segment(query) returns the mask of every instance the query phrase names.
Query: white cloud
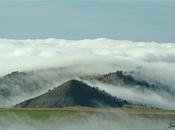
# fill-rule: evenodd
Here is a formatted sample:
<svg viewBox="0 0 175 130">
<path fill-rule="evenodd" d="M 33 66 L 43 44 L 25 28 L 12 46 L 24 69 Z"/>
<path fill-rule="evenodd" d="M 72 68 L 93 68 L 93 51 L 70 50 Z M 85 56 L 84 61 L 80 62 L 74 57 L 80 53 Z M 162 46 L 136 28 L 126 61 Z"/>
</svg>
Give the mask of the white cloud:
<svg viewBox="0 0 175 130">
<path fill-rule="evenodd" d="M 4 74 L 16 70 L 28 70 L 41 68 L 54 67 L 74 65 L 88 64 L 94 63 L 98 66 L 98 62 L 107 64 L 114 63 L 123 65 L 130 62 L 131 66 L 134 65 L 152 64 L 156 64 L 162 65 L 164 62 L 164 65 L 168 64 L 170 67 L 175 65 L 175 44 L 171 43 L 161 44 L 153 42 L 149 43 L 139 42 L 134 42 L 130 41 L 105 39 L 104 38 L 96 39 L 72 40 L 55 39 L 49 38 L 51 39 L 20 40 L 16 40 L 0 39 L 0 60 L 1 58 L 0 67 L 1 67 L 0 74 Z"/>
<path fill-rule="evenodd" d="M 148 43 L 142 42 L 136 42 L 124 40 L 115 40 L 102 38 L 96 39 L 73 40 L 55 39 L 52 38 L 48 39 L 34 39 L 22 40 L 4 39 L 0 39 L 0 69 L 0 75 L 3 75 L 13 71 L 20 70 L 18 71 L 29 70 L 41 69 L 47 68 L 69 66 L 80 66 L 87 67 L 83 70 L 90 73 L 96 71 L 96 73 L 102 73 L 110 71 L 114 71 L 119 68 L 126 69 L 133 69 L 136 67 L 140 66 L 149 72 L 150 69 L 152 73 L 158 73 L 165 78 L 169 75 L 174 76 L 175 68 L 175 43 L 161 43 L 161 44 L 153 42 Z"/>
<path fill-rule="evenodd" d="M 142 79 L 162 83 L 170 87 L 175 90 L 175 83 L 174 79 L 175 75 L 175 43 L 137 42 L 130 41 L 124 40 L 115 40 L 102 38 L 96 39 L 73 40 L 55 39 L 51 38 L 49 39 L 34 39 L 22 40 L 4 39 L 0 39 L 0 76 L 4 75 L 13 71 L 26 71 L 49 68 L 67 67 L 67 74 L 75 72 L 77 75 L 78 73 L 85 74 L 101 74 L 115 71 L 118 69 L 139 71 L 138 75 L 136 74 L 135 76 Z M 155 95 L 151 95 L 156 98 L 154 103 L 159 100 L 159 104 L 166 105 L 164 99 Z M 151 99 L 145 99 L 146 102 Z M 140 97 L 144 98 L 142 95 Z"/>
<path fill-rule="evenodd" d="M 163 70 L 175 72 L 175 43 L 161 43 L 161 44 L 153 42 L 148 43 L 142 42 L 136 42 L 124 40 L 115 40 L 102 38 L 96 39 L 73 40 L 55 39 L 51 38 L 49 39 L 39 39 L 31 40 L 33 39 L 24 40 L 0 39 L 0 68 L 1 66 L 0 75 L 2 75 L 13 71 L 20 70 L 29 70 L 45 68 L 58 67 L 67 66 L 88 65 L 90 69 L 97 68 L 101 66 L 108 66 L 108 68 L 114 65 L 119 68 L 132 69 L 137 66 L 145 67 L 150 69 L 152 68 L 160 70 L 162 73 L 162 67 L 164 68 Z M 110 69 L 106 71 L 114 69 L 114 68 Z"/>
</svg>

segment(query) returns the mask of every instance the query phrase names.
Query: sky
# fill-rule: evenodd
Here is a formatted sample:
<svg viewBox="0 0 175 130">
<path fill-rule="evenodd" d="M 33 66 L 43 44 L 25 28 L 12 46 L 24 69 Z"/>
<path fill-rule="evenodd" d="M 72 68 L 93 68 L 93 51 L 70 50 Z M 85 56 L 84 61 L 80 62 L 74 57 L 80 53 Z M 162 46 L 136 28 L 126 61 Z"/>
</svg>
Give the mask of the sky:
<svg viewBox="0 0 175 130">
<path fill-rule="evenodd" d="M 141 1 L 128 0 L 120 1 L 116 0 L 112 1 L 106 1 L 80 0 L 82 1 L 74 0 L 61 0 L 63 1 L 55 0 L 0 0 L 0 38 L 17 39 L 32 39 L 47 38 L 70 39 L 75 40 L 79 39 L 83 39 L 108 38 L 120 40 L 142 41 L 147 42 L 153 41 L 158 42 L 175 42 L 175 25 L 174 27 L 175 19 L 175 1 L 161 0 L 139 0 Z"/>
</svg>

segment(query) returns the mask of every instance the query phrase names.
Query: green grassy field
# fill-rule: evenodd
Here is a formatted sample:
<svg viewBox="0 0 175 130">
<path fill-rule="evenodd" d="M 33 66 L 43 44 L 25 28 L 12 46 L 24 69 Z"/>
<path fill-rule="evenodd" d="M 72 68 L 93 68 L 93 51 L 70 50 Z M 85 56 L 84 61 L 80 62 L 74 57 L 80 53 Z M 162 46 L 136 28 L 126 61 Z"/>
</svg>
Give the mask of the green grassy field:
<svg viewBox="0 0 175 130">
<path fill-rule="evenodd" d="M 114 113 L 123 113 L 127 114 L 131 116 L 136 116 L 149 117 L 153 117 L 158 118 L 156 117 L 163 118 L 175 118 L 175 110 L 169 110 L 153 109 L 135 108 L 124 108 L 120 109 L 120 108 L 109 109 L 97 108 L 79 107 L 67 107 L 65 108 L 38 108 L 30 109 L 32 108 L 26 109 L 17 108 L 7 109 L 0 109 L 0 117 L 7 117 L 13 115 L 17 115 L 20 117 L 28 116 L 29 117 L 35 119 L 45 119 L 57 117 L 62 118 L 62 117 L 66 118 L 70 118 L 78 115 L 79 117 L 84 116 L 87 114 L 91 115 L 92 114 L 103 114 L 114 115 Z"/>
<path fill-rule="evenodd" d="M 66 107 L 68 108 L 48 109 L 49 108 L 43 109 L 39 108 L 31 109 L 0 109 L 0 130 L 57 130 L 90 130 L 88 129 L 97 130 L 107 130 L 105 129 L 114 130 L 124 130 L 122 129 L 129 130 L 164 130 L 168 129 L 168 122 L 175 119 L 175 110 L 166 110 L 154 109 L 132 108 L 125 108 L 119 109 L 121 108 L 109 109 L 81 107 Z"/>
<path fill-rule="evenodd" d="M 48 120 L 50 118 L 57 118 L 55 117 L 64 118 L 70 118 L 74 116 L 78 113 L 80 114 L 81 112 L 72 111 L 66 110 L 48 109 L 2 109 L 4 110 L 0 110 L 0 118 L 4 117 L 9 118 L 7 117 L 12 118 L 14 117 L 14 115 L 23 118 L 21 117 L 26 117 L 37 120 Z"/>
</svg>

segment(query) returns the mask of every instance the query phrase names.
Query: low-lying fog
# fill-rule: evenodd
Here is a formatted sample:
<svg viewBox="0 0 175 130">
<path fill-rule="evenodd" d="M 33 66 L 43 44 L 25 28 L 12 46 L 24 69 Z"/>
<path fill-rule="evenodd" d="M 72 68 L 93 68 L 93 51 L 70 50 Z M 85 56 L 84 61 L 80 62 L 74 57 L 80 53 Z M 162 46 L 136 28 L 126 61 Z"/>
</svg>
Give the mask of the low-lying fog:
<svg viewBox="0 0 175 130">
<path fill-rule="evenodd" d="M 17 115 L 11 113 L 10 116 L 4 117 L 0 116 L 0 130 L 168 130 L 168 124 L 170 120 L 166 119 L 152 118 L 134 117 L 130 117 L 130 116 L 124 113 L 120 112 L 121 113 L 117 113 L 101 114 L 103 113 L 97 114 L 80 114 L 79 116 L 75 116 L 67 118 L 63 116 L 57 117 L 51 117 L 47 119 L 43 119 L 35 120 L 27 116 L 20 117 Z"/>
</svg>

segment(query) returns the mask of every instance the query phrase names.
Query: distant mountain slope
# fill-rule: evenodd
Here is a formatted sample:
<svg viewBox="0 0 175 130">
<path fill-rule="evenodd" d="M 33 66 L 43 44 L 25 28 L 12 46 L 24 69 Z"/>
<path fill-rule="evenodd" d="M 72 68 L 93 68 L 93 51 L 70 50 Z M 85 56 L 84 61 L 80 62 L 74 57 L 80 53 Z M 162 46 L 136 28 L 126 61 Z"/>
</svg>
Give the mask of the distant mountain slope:
<svg viewBox="0 0 175 130">
<path fill-rule="evenodd" d="M 7 98 L 7 99 L 12 97 L 12 98 L 19 95 L 32 93 L 38 91 L 42 89 L 43 85 L 48 85 L 49 83 L 48 81 L 43 78 L 39 76 L 37 76 L 33 73 L 19 72 L 13 72 L 9 74 L 4 76 L 5 77 L 0 78 L 0 93 L 1 97 Z"/>
<path fill-rule="evenodd" d="M 75 76 L 70 74 L 65 73 L 65 69 L 59 68 L 57 69 L 50 69 L 34 71 L 24 72 L 18 72 L 18 71 L 10 73 L 0 78 L 0 98 L 3 98 L 8 100 L 12 98 L 12 99 L 18 96 L 31 95 L 35 94 L 33 93 L 38 93 L 41 91 L 45 91 L 49 89 L 49 88 L 53 88 L 54 86 L 67 80 L 71 79 Z"/>
<path fill-rule="evenodd" d="M 118 86 L 129 87 L 135 87 L 137 89 L 142 90 L 140 91 L 148 90 L 155 91 L 153 92 L 159 93 L 159 91 L 163 91 L 168 93 L 172 95 L 174 95 L 175 94 L 169 87 L 159 83 L 160 84 L 156 83 L 158 84 L 149 83 L 149 82 L 144 80 L 143 78 L 143 80 L 139 80 L 135 78 L 130 74 L 126 72 L 120 71 L 115 71 L 117 72 L 110 73 L 103 75 L 91 76 L 79 77 L 84 80 L 88 80 L 92 82 L 95 81 L 97 81 L 102 83 L 109 84 L 117 86 L 120 85 Z"/>
<path fill-rule="evenodd" d="M 40 107 L 53 108 L 59 107 L 74 106 L 79 106 L 98 107 L 104 106 L 113 107 L 122 107 L 123 105 L 127 105 L 129 104 L 127 101 L 114 97 L 107 93 L 96 88 L 91 87 L 88 85 L 80 81 L 76 80 L 70 80 L 57 87 L 52 90 L 50 90 L 47 92 L 39 96 L 25 101 L 16 105 L 15 107 L 30 108 Z"/>
<path fill-rule="evenodd" d="M 131 91 L 139 95 L 140 94 L 145 94 L 149 95 L 151 90 L 151 94 L 159 97 L 164 100 L 164 99 L 168 99 L 162 102 L 165 102 L 170 101 L 170 102 L 175 100 L 174 96 L 175 92 L 171 90 L 171 87 L 159 83 L 148 81 L 143 78 L 137 79 L 139 78 L 134 77 L 131 72 L 118 71 L 111 73 L 103 75 L 95 75 L 85 76 L 85 74 L 81 75 L 77 72 L 72 70 L 68 73 L 66 68 L 62 68 L 60 69 L 53 69 L 43 70 L 28 72 L 14 72 L 0 78 L 0 107 L 8 107 L 13 105 L 24 100 L 37 96 L 59 84 L 71 79 L 74 79 L 81 76 L 81 79 L 89 85 L 91 85 L 95 86 L 100 88 L 98 89 L 104 89 L 105 91 L 117 96 L 130 102 L 136 102 L 137 105 L 139 103 L 144 105 L 148 102 L 143 102 L 144 98 L 145 97 L 141 98 L 143 99 L 137 98 L 141 100 L 130 99 L 132 98 L 128 98 L 126 94 L 121 95 L 120 90 L 122 89 L 119 90 L 117 94 L 109 92 L 113 90 L 113 86 L 117 91 L 119 87 L 120 88 Z M 103 85 L 109 88 L 106 88 L 108 89 L 103 88 Z M 7 105 L 5 105 L 6 103 L 7 101 Z M 60 107 L 62 106 L 60 103 Z M 112 89 L 109 91 L 107 90 Z M 152 102 L 151 107 L 153 104 Z"/>
</svg>

